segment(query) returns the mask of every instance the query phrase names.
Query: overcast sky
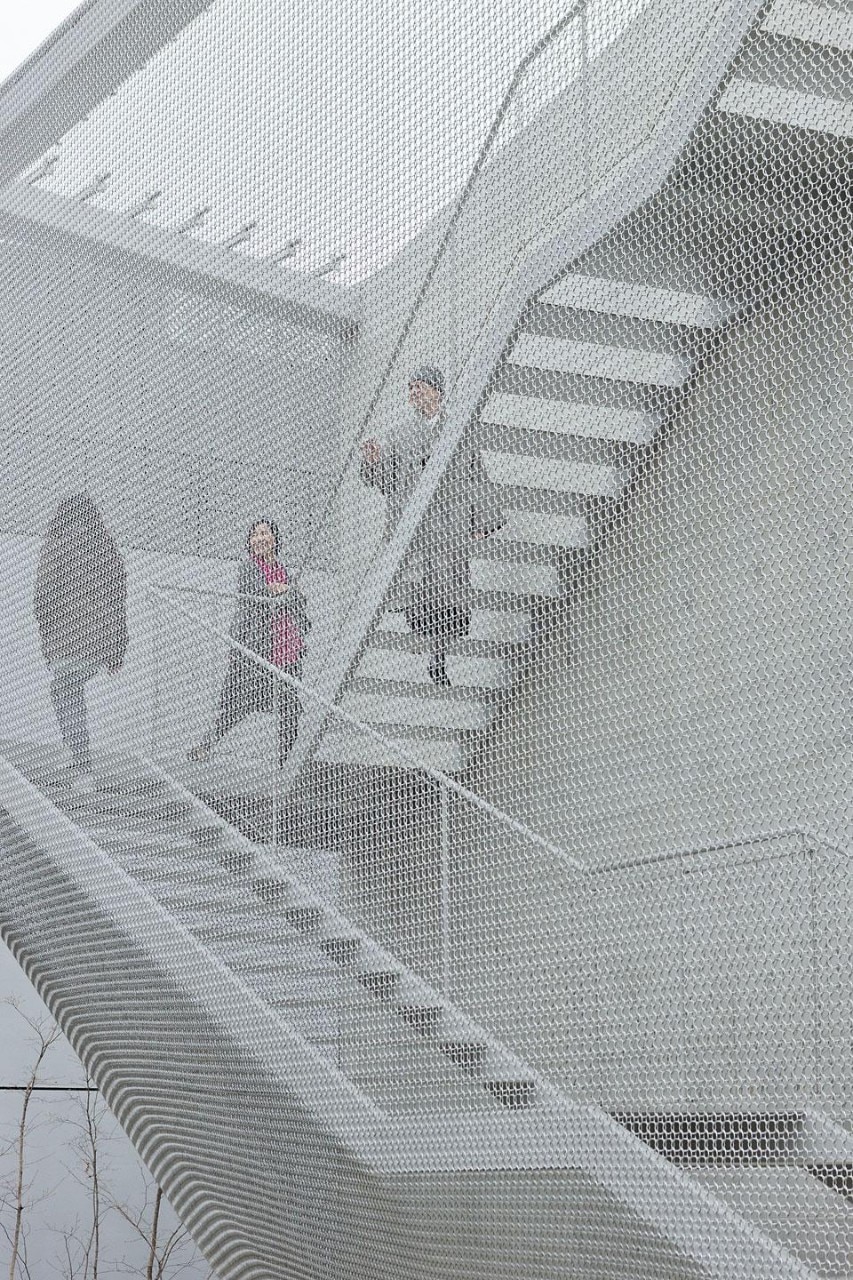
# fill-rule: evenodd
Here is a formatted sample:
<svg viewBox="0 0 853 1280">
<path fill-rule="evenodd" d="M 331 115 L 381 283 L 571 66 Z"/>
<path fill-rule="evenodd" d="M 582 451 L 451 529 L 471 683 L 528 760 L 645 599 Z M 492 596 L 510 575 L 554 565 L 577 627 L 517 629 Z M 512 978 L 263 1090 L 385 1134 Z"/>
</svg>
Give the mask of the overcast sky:
<svg viewBox="0 0 853 1280">
<path fill-rule="evenodd" d="M 0 0 L 0 82 L 6 79 L 79 5 L 79 0 Z"/>
</svg>

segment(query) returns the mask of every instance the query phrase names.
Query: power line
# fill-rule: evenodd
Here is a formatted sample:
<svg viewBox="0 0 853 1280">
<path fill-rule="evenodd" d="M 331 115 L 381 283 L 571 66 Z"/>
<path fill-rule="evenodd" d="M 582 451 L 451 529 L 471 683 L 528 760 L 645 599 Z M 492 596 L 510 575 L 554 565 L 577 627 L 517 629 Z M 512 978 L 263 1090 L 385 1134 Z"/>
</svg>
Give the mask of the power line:
<svg viewBox="0 0 853 1280">
<path fill-rule="evenodd" d="M 96 1086 L 83 1086 L 35 1085 L 29 1090 L 32 1092 L 71 1092 L 94 1093 L 100 1092 Z M 16 1085 L 6 1084 L 0 1086 L 0 1091 L 12 1091 L 25 1092 L 30 1087 L 26 1085 Z"/>
</svg>

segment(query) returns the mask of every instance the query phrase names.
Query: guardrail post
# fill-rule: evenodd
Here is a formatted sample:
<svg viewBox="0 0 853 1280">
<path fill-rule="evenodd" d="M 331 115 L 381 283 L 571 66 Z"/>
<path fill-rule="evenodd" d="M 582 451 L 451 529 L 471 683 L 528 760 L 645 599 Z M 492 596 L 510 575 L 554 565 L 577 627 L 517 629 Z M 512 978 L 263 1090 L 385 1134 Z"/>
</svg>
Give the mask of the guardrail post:
<svg viewBox="0 0 853 1280">
<path fill-rule="evenodd" d="M 440 932 L 442 991 L 446 998 L 451 998 L 451 943 L 450 850 L 450 798 L 447 786 L 443 782 L 440 787 Z"/>
</svg>

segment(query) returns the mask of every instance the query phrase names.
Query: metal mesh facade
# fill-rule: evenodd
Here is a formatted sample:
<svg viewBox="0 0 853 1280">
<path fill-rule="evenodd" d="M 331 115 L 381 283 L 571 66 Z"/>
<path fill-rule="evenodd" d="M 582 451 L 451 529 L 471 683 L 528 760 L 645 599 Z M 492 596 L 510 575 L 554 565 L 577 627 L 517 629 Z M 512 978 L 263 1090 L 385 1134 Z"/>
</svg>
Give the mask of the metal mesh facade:
<svg viewBox="0 0 853 1280">
<path fill-rule="evenodd" d="M 853 5 L 849 0 L 543 0 L 533 5 L 318 6 L 93 0 L 0 93 L 0 419 L 2 644 L 7 685 L 0 716 L 0 930 L 222 1280 L 303 1276 L 326 1280 L 661 1280 L 853 1277 L 851 488 Z"/>
</svg>

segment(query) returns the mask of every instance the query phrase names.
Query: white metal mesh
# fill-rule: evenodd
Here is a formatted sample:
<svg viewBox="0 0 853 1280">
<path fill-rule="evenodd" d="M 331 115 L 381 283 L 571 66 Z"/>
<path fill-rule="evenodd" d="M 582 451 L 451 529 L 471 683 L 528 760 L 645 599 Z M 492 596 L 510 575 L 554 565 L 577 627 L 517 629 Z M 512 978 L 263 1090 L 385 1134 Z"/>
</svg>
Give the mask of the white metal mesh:
<svg viewBox="0 0 853 1280">
<path fill-rule="evenodd" d="M 0 714 L 1 930 L 213 1266 L 222 1277 L 550 1278 L 845 1277 L 853 1274 L 851 483 L 850 193 L 853 170 L 853 5 L 844 0 L 581 0 L 581 4 L 381 6 L 175 5 L 171 17 L 143 2 L 114 27 L 99 0 L 0 95 L 2 317 L 2 644 L 8 689 Z"/>
</svg>

